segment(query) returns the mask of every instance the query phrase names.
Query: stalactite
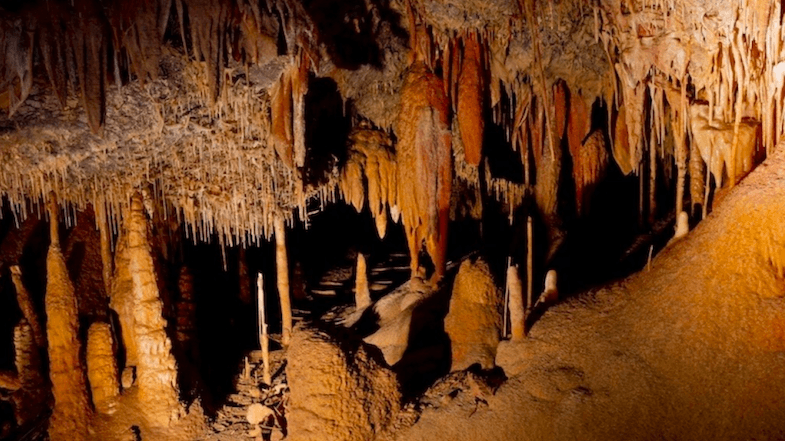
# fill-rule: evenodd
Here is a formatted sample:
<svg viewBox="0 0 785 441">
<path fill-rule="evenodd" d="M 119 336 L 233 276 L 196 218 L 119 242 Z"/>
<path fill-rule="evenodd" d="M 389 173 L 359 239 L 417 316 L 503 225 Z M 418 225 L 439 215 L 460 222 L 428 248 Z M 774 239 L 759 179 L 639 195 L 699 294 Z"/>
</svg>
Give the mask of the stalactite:
<svg viewBox="0 0 785 441">
<path fill-rule="evenodd" d="M 398 172 L 397 177 L 397 204 L 401 210 L 411 258 L 412 275 L 416 274 L 419 267 L 419 253 L 424 240 L 435 267 L 434 278 L 439 279 L 444 271 L 446 262 L 445 258 L 449 217 L 452 170 L 451 139 L 449 129 L 449 104 L 445 95 L 442 80 L 431 72 L 423 61 L 417 61 L 408 71 L 401 93 L 401 105 L 396 132 L 400 138 L 397 147 Z"/>
<path fill-rule="evenodd" d="M 111 291 L 112 276 L 114 269 L 114 265 L 112 253 L 113 246 L 112 239 L 112 232 L 109 225 L 109 220 L 105 211 L 105 207 L 101 206 L 95 213 L 95 219 L 99 232 L 101 257 L 102 263 L 102 273 L 105 291 L 108 296 Z"/>
<path fill-rule="evenodd" d="M 79 325 L 77 301 L 63 255 L 60 249 L 58 223 L 57 206 L 52 195 L 49 208 L 51 240 L 47 257 L 46 308 L 47 321 L 46 325 L 49 354 L 50 375 L 54 405 L 49 427 L 49 437 L 54 440 L 87 440 L 90 415 L 90 408 L 84 370 L 80 357 Z"/>
<path fill-rule="evenodd" d="M 458 77 L 457 118 L 460 129 L 460 134 L 466 162 L 473 166 L 478 166 L 481 162 L 484 128 L 484 114 L 483 110 L 484 86 L 481 52 L 481 45 L 476 34 L 472 34 L 463 39 L 464 47 L 460 73 Z"/>
<path fill-rule="evenodd" d="M 111 325 L 107 323 L 92 323 L 88 331 L 87 348 L 86 352 L 87 370 L 93 404 L 98 412 L 105 413 L 114 413 L 117 397 L 119 393 L 119 376 L 116 361 L 115 347 Z"/>
<path fill-rule="evenodd" d="M 699 212 L 697 207 L 703 204 L 705 173 L 707 173 L 698 147 L 695 142 L 690 142 L 689 151 L 690 196 L 691 212 L 691 216 L 698 216 Z"/>
<path fill-rule="evenodd" d="M 309 82 L 310 64 L 307 57 L 304 53 L 299 55 L 297 65 L 295 66 L 291 81 L 292 83 L 291 89 L 293 106 L 292 115 L 293 157 L 294 163 L 298 168 L 302 168 L 305 164 L 306 153 L 305 136 L 305 96 L 308 91 Z"/>
<path fill-rule="evenodd" d="M 272 132 L 274 141 L 275 149 L 280 159 L 290 168 L 294 168 L 294 138 L 292 122 L 293 109 L 292 96 L 292 82 L 291 73 L 286 69 L 279 79 L 272 93 L 272 106 L 271 110 L 272 124 Z"/>
<path fill-rule="evenodd" d="M 605 178 L 609 162 L 609 157 L 605 143 L 605 137 L 601 130 L 594 130 L 581 145 L 580 149 L 573 156 L 573 175 L 576 188 L 576 206 L 579 214 L 585 214 L 590 208 L 590 203 L 595 187 Z"/>
<path fill-rule="evenodd" d="M 682 79 L 682 86 L 679 94 L 669 88 L 665 90 L 670 110 L 670 117 L 674 146 L 674 154 L 677 170 L 676 214 L 683 212 L 683 202 L 687 168 L 688 150 L 686 135 L 687 120 L 686 119 L 686 83 Z M 693 175 L 693 170 L 691 168 L 691 182 L 694 186 L 695 179 L 699 174 Z M 690 157 L 690 166 L 692 166 L 693 157 Z M 702 194 L 702 192 L 699 188 L 697 193 Z M 694 202 L 697 200 L 691 198 Z"/>
<path fill-rule="evenodd" d="M 288 255 L 286 245 L 286 232 L 284 222 L 281 217 L 276 217 L 274 221 L 276 260 L 276 265 L 277 285 L 281 308 L 282 320 L 282 345 L 288 346 L 291 338 L 292 326 L 292 314 L 290 296 L 289 274 L 288 263 Z"/>
<path fill-rule="evenodd" d="M 16 290 L 17 300 L 19 307 L 22 312 L 24 317 L 31 329 L 37 347 L 42 349 L 46 347 L 46 341 L 39 317 L 29 292 L 28 292 L 23 283 L 21 269 L 18 265 L 12 265 L 10 269 L 13 284 Z"/>
<path fill-rule="evenodd" d="M 106 87 L 105 83 L 108 51 L 105 27 L 96 3 L 91 1 L 78 2 L 78 24 L 70 29 L 82 101 L 90 127 L 94 133 L 102 133 L 106 110 Z"/>
</svg>

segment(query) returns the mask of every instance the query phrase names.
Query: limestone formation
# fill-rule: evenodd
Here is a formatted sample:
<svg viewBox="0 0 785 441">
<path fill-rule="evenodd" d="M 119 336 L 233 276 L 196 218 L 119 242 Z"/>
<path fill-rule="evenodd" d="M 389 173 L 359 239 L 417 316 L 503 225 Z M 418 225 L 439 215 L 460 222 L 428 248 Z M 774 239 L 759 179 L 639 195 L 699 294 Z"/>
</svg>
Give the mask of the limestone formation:
<svg viewBox="0 0 785 441">
<path fill-rule="evenodd" d="M 88 378 L 93 404 L 97 411 L 103 413 L 113 413 L 115 409 L 116 399 L 119 393 L 119 386 L 115 347 L 111 326 L 107 323 L 98 322 L 91 325 L 88 331 L 87 350 L 86 357 Z"/>
<path fill-rule="evenodd" d="M 37 311 L 30 295 L 23 283 L 21 269 L 18 265 L 13 265 L 10 269 L 12 279 L 17 295 L 17 301 L 25 319 L 30 327 L 37 347 L 42 349 L 46 347 L 46 340 Z"/>
<path fill-rule="evenodd" d="M 522 340 L 525 336 L 525 311 L 523 287 L 518 271 L 518 265 L 509 265 L 507 271 L 507 288 L 509 292 L 509 315 L 511 326 L 511 340 Z"/>
<path fill-rule="evenodd" d="M 288 353 L 287 375 L 291 392 L 288 413 L 289 434 L 286 438 L 295 441 L 363 441 L 371 439 L 391 422 L 399 410 L 401 397 L 395 374 L 384 366 L 362 343 L 354 341 L 349 343 L 354 347 L 347 352 L 345 343 L 340 343 L 324 332 L 298 325 L 295 329 Z"/>
<path fill-rule="evenodd" d="M 47 255 L 46 312 L 47 320 L 46 324 L 49 356 L 49 372 L 54 400 L 54 405 L 49 426 L 49 436 L 53 441 L 68 440 L 80 441 L 87 439 L 90 414 L 90 407 L 84 369 L 80 357 L 79 325 L 77 300 L 64 258 L 60 248 L 58 225 L 58 208 L 52 198 L 49 209 L 51 241 Z"/>
<path fill-rule="evenodd" d="M 282 218 L 276 218 L 274 222 L 276 259 L 276 280 L 281 308 L 282 320 L 282 345 L 288 346 L 291 336 L 292 328 L 292 315 L 290 293 L 288 258 L 286 246 L 286 229 Z"/>
<path fill-rule="evenodd" d="M 178 391 L 176 363 L 172 353 L 172 344 L 165 331 L 166 323 L 162 315 L 162 303 L 158 289 L 157 276 L 152 253 L 148 220 L 145 214 L 141 196 L 137 193 L 131 200 L 117 248 L 113 286 L 110 305 L 118 313 L 126 354 L 126 368 L 134 366 L 139 404 L 151 424 L 165 427 L 180 416 L 181 410 Z M 123 385 L 127 384 L 123 372 Z"/>
<path fill-rule="evenodd" d="M 19 427 L 37 419 L 47 406 L 46 382 L 43 376 L 40 349 L 36 344 L 32 328 L 23 318 L 14 329 L 15 366 L 18 374 L 14 377 L 17 388 L 12 394 L 16 421 Z M 1 384 L 0 387 L 7 387 Z"/>
<path fill-rule="evenodd" d="M 450 339 L 452 354 L 451 371 L 466 369 L 477 362 L 483 369 L 489 369 L 493 367 L 501 332 L 501 293 L 494 281 L 487 263 L 481 258 L 463 261 L 456 276 L 450 301 L 449 311 L 445 319 L 445 331 Z"/>
<path fill-rule="evenodd" d="M 370 290 L 368 284 L 368 276 L 365 256 L 361 253 L 357 253 L 357 260 L 355 278 L 355 302 L 357 310 L 365 308 L 371 304 Z"/>
</svg>

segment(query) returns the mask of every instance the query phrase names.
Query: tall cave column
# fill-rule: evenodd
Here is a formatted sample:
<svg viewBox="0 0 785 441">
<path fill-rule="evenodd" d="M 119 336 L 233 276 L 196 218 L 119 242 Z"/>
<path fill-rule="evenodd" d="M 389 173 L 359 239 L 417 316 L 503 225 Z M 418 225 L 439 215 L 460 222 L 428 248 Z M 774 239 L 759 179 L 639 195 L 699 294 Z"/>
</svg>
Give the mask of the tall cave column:
<svg viewBox="0 0 785 441">
<path fill-rule="evenodd" d="M 90 415 L 90 409 L 84 370 L 80 358 L 79 324 L 77 301 L 74 290 L 59 243 L 57 205 L 53 195 L 49 203 L 50 231 L 51 240 L 47 257 L 46 309 L 47 321 L 46 325 L 47 331 L 50 374 L 54 404 L 49 426 L 49 436 L 53 441 L 66 440 L 83 440 L 87 438 Z"/>
<path fill-rule="evenodd" d="M 509 265 L 507 269 L 507 287 L 509 291 L 509 314 L 511 326 L 511 339 L 514 341 L 522 341 L 525 337 L 525 308 L 523 294 L 523 286 L 518 271 L 518 265 Z"/>
<path fill-rule="evenodd" d="M 137 192 L 131 199 L 130 209 L 126 214 L 121 238 L 118 242 L 115 273 L 112 288 L 111 307 L 118 313 L 126 352 L 126 367 L 135 367 L 139 406 L 151 424 L 165 427 L 179 416 L 181 411 L 177 381 L 176 363 L 172 351 L 172 344 L 165 331 L 166 323 L 162 314 L 163 307 L 157 283 L 157 275 L 150 240 L 150 229 L 141 197 Z"/>
<path fill-rule="evenodd" d="M 288 260 L 286 245 L 285 225 L 282 217 L 276 217 L 274 221 L 274 229 L 276 245 L 276 258 L 277 286 L 279 293 L 282 317 L 282 344 L 287 347 L 290 340 L 292 329 L 292 317 L 290 295 Z"/>
</svg>

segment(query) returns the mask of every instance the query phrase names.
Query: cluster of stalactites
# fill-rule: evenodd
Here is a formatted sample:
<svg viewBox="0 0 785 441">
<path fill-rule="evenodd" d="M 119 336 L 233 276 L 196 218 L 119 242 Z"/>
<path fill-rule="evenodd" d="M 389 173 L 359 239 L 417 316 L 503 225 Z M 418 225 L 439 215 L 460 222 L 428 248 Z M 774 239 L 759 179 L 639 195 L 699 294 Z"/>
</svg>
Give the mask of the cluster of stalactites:
<svg viewBox="0 0 785 441">
<path fill-rule="evenodd" d="M 303 49 L 313 53 L 308 20 L 299 3 L 282 0 L 259 2 L 243 0 L 190 0 L 116 1 L 105 5 L 97 0 L 31 2 L 0 19 L 0 87 L 5 88 L 0 95 L 0 105 L 14 113 L 32 91 L 34 60 L 40 58 L 55 93 L 64 107 L 70 89 L 79 93 L 90 126 L 95 133 L 100 133 L 104 123 L 106 108 L 107 80 L 111 77 L 119 88 L 125 77 L 135 76 L 140 82 L 158 78 L 165 34 L 181 35 L 174 45 L 182 44 L 184 52 L 202 65 L 206 101 L 214 106 L 227 79 L 225 69 L 232 57 L 235 62 L 251 64 L 264 64 L 279 54 L 279 33 L 289 53 L 294 54 Z M 169 20 L 172 12 L 177 14 L 177 20 Z"/>
<path fill-rule="evenodd" d="M 686 173 L 690 174 L 690 199 L 693 205 L 703 204 L 705 208 L 709 178 L 713 177 L 718 188 L 727 180 L 732 186 L 754 167 L 765 151 L 774 148 L 785 129 L 780 116 L 785 103 L 782 93 L 785 76 L 784 50 L 785 30 L 782 25 L 782 5 L 778 2 L 744 0 L 727 5 L 727 14 L 711 14 L 712 4 L 683 7 L 674 2 L 631 2 L 624 11 L 618 2 L 602 2 L 596 6 L 596 36 L 605 48 L 608 59 L 617 77 L 612 98 L 608 98 L 614 157 L 624 173 L 642 172 L 645 162 L 652 168 L 657 157 L 674 159 L 678 173 L 676 211 L 681 211 Z M 648 173 L 656 177 L 653 167 Z"/>
<path fill-rule="evenodd" d="M 380 239 L 386 236 L 388 217 L 388 210 L 393 221 L 397 223 L 400 218 L 400 211 L 398 207 L 397 186 L 397 165 L 395 153 L 392 148 L 392 141 L 387 133 L 364 126 L 361 126 L 353 131 L 350 137 L 350 148 L 348 158 L 341 175 L 340 190 L 344 200 L 351 204 L 359 212 L 363 209 L 366 199 L 366 194 L 370 212 L 374 219 Z"/>
</svg>

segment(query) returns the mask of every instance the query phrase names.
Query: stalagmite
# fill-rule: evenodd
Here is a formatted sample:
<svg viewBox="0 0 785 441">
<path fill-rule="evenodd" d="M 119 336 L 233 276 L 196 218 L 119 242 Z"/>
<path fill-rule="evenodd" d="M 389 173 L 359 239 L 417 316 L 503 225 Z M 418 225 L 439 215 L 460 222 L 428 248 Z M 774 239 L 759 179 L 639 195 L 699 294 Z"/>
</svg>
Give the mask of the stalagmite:
<svg viewBox="0 0 785 441">
<path fill-rule="evenodd" d="M 557 274 L 556 270 L 550 269 L 546 274 L 545 282 L 543 291 L 538 298 L 537 305 L 543 304 L 541 305 L 547 306 L 555 304 L 559 298 L 557 283 Z"/>
<path fill-rule="evenodd" d="M 357 253 L 357 259 L 355 279 L 355 301 L 357 310 L 365 308 L 371 304 L 370 289 L 369 291 L 368 277 L 365 256 L 361 253 Z"/>
<path fill-rule="evenodd" d="M 477 35 L 473 34 L 463 39 L 464 45 L 463 56 L 460 74 L 458 78 L 457 116 L 460 129 L 460 134 L 466 162 L 471 165 L 478 166 L 481 160 L 484 129 L 484 114 L 483 109 L 484 85 L 481 58 L 481 47 Z"/>
<path fill-rule="evenodd" d="M 68 440 L 78 441 L 87 439 L 90 416 L 90 408 L 84 370 L 80 358 L 79 324 L 77 300 L 64 258 L 60 249 L 58 225 L 58 207 L 52 195 L 49 206 L 51 239 L 47 259 L 46 305 L 48 350 L 49 354 L 50 375 L 54 405 L 49 427 L 49 436 L 53 441 Z"/>
<path fill-rule="evenodd" d="M 274 221 L 274 227 L 276 246 L 276 265 L 277 285 L 281 308 L 282 320 L 282 344 L 287 347 L 291 339 L 292 326 L 292 312 L 291 308 L 289 279 L 288 260 L 286 245 L 286 235 L 284 222 L 281 217 L 276 217 Z"/>
<path fill-rule="evenodd" d="M 397 147 L 398 172 L 397 177 L 397 204 L 401 211 L 411 258 L 412 275 L 416 274 L 419 267 L 419 254 L 424 240 L 435 268 L 433 279 L 439 280 L 445 271 L 447 238 L 447 229 L 449 218 L 452 170 L 451 138 L 449 128 L 449 104 L 445 95 L 442 80 L 430 71 L 424 62 L 418 60 L 408 71 L 401 93 L 401 103 L 396 132 L 400 138 Z"/>
<path fill-rule="evenodd" d="M 16 290 L 17 296 L 17 301 L 25 319 L 30 327 L 37 347 L 42 349 L 46 347 L 46 341 L 39 317 L 30 295 L 23 283 L 21 269 L 18 265 L 12 265 L 10 269 L 12 280 Z"/>
<path fill-rule="evenodd" d="M 157 275 L 150 240 L 150 227 L 145 212 L 141 195 L 137 192 L 131 199 L 130 207 L 125 216 L 123 228 L 118 244 L 110 306 L 118 313 L 126 354 L 126 366 L 123 374 L 130 368 L 135 372 L 136 380 L 134 384 L 138 389 L 137 399 L 151 425 L 165 427 L 180 417 L 182 411 L 179 401 L 176 363 L 172 353 L 172 344 L 165 331 L 166 323 L 162 315 L 163 307 L 157 284 Z"/>
<path fill-rule="evenodd" d="M 39 417 L 47 406 L 46 384 L 42 374 L 42 363 L 40 349 L 36 344 L 33 331 L 26 319 L 22 319 L 14 329 L 15 366 L 18 374 L 13 378 L 17 389 L 13 391 L 13 398 L 15 417 L 18 426 L 23 426 Z M 9 388 L 7 384 L 0 384 L 0 387 Z"/>
<path fill-rule="evenodd" d="M 689 217 L 688 212 L 682 211 L 678 213 L 675 228 L 675 233 L 673 239 L 678 239 L 685 236 L 689 233 Z"/>
<path fill-rule="evenodd" d="M 263 373 L 263 382 L 268 385 L 271 385 L 269 350 L 268 328 L 266 320 L 264 290 L 264 281 L 262 273 L 259 273 L 257 277 L 257 293 L 258 329 L 260 346 L 262 351 Z"/>
<path fill-rule="evenodd" d="M 107 323 L 96 322 L 89 327 L 86 356 L 88 377 L 93 404 L 98 412 L 112 414 L 115 410 L 116 399 L 119 393 L 119 376 L 116 361 L 115 348 L 111 326 Z"/>
<path fill-rule="evenodd" d="M 525 338 L 525 308 L 523 294 L 523 289 L 519 274 L 517 265 L 509 265 L 507 269 L 507 288 L 509 291 L 509 305 L 511 329 L 511 339 L 514 341 L 519 341 Z"/>
</svg>

